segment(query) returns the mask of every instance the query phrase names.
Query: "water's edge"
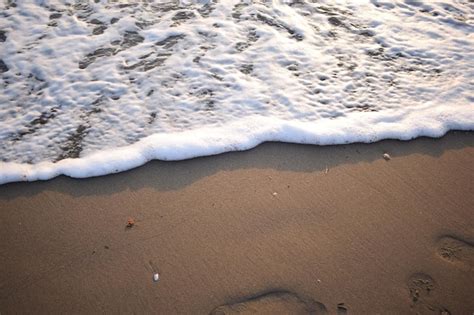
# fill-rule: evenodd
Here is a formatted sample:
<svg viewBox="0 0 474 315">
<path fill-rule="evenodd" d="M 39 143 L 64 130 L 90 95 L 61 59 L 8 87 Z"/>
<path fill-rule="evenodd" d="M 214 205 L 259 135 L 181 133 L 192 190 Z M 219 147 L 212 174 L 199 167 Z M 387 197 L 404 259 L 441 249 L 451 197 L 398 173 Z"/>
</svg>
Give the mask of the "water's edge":
<svg viewBox="0 0 474 315">
<path fill-rule="evenodd" d="M 454 121 L 441 123 L 434 120 L 427 119 L 424 124 L 415 125 L 408 131 L 405 124 L 395 124 L 390 130 L 384 129 L 383 124 L 368 126 L 343 125 L 326 122 L 319 125 L 311 124 L 294 123 L 261 118 L 250 122 L 232 124 L 224 128 L 208 128 L 172 134 L 156 134 L 143 139 L 129 146 L 115 148 L 98 152 L 77 159 L 65 159 L 55 163 L 51 162 L 43 162 L 36 164 L 24 164 L 8 162 L 0 162 L 0 185 L 12 182 L 48 180 L 63 174 L 73 178 L 83 178 L 100 176 L 122 172 L 141 166 L 152 160 L 173 161 L 183 160 L 235 151 L 243 151 L 251 149 L 265 142 L 281 142 L 299 144 L 324 145 L 335 145 L 355 143 L 371 143 L 391 139 L 407 141 L 420 137 L 440 138 L 450 131 L 474 131 L 474 126 L 467 118 L 464 124 L 460 121 Z"/>
</svg>

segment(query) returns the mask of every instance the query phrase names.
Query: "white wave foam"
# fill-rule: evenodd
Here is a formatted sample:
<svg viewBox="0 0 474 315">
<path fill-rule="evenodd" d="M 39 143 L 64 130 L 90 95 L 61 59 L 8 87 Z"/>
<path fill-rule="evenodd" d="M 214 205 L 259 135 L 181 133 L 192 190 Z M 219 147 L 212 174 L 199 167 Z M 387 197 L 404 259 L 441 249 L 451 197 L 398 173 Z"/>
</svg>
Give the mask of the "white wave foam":
<svg viewBox="0 0 474 315">
<path fill-rule="evenodd" d="M 426 115 L 421 123 L 417 115 L 406 115 L 404 119 L 395 121 L 386 121 L 385 117 L 375 114 L 368 120 L 366 116 L 362 122 L 354 119 L 327 120 L 318 124 L 303 122 L 293 122 L 277 119 L 259 117 L 238 122 L 222 127 L 214 127 L 168 134 L 156 134 L 145 138 L 129 146 L 110 149 L 97 152 L 78 159 L 65 159 L 56 163 L 48 162 L 42 162 L 32 165 L 9 162 L 0 164 L 0 183 L 24 181 L 46 180 L 62 174 L 72 177 L 81 178 L 105 175 L 125 171 L 142 165 L 151 160 L 156 159 L 167 161 L 187 159 L 202 156 L 213 155 L 226 152 L 251 149 L 261 143 L 268 141 L 275 141 L 292 143 L 325 145 L 361 142 L 369 143 L 384 139 L 392 139 L 409 140 L 419 136 L 440 137 L 450 130 L 461 130 L 472 124 L 474 114 L 462 117 L 449 110 L 439 113 L 431 113 Z"/>
<path fill-rule="evenodd" d="M 225 1 L 202 1 L 191 4 L 131 2 L 127 4 L 82 2 L 74 5 L 58 1 L 21 1 L 0 11 L 0 124 L 0 184 L 15 181 L 47 179 L 63 174 L 74 177 L 97 176 L 126 170 L 143 164 L 152 159 L 177 160 L 251 148 L 264 141 L 278 141 L 327 145 L 354 142 L 371 142 L 389 138 L 405 140 L 420 136 L 440 137 L 450 129 L 474 130 L 473 92 L 474 64 L 474 4 L 458 0 L 440 2 L 374 1 L 369 2 L 297 1 L 285 3 Z"/>
</svg>

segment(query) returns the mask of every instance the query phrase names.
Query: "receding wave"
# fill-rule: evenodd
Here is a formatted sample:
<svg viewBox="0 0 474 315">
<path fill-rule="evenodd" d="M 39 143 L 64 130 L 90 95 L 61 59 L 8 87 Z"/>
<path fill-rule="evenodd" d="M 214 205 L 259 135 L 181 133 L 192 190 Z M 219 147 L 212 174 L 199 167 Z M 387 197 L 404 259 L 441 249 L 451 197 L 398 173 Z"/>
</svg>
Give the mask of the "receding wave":
<svg viewBox="0 0 474 315">
<path fill-rule="evenodd" d="M 303 1 L 211 1 L 173 2 L 151 1 L 118 2 L 96 1 L 7 1 L 0 13 L 0 183 L 27 180 L 48 179 L 61 174 L 77 177 L 97 176 L 129 169 L 143 164 L 152 159 L 177 160 L 229 151 L 249 149 L 265 141 L 279 141 L 325 145 L 355 142 L 371 142 L 388 138 L 409 139 L 421 136 L 439 137 L 451 129 L 474 130 L 474 3 L 467 1 Z"/>
</svg>

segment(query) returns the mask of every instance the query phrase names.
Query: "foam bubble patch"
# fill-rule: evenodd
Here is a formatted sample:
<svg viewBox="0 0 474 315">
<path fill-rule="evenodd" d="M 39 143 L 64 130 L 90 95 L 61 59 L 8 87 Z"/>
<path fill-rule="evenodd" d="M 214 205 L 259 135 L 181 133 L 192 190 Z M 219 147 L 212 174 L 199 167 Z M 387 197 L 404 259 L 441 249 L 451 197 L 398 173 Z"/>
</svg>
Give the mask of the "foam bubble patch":
<svg viewBox="0 0 474 315">
<path fill-rule="evenodd" d="M 62 174 L 74 177 L 98 176 L 123 171 L 143 164 L 152 159 L 177 160 L 251 148 L 266 140 L 325 145 L 358 142 L 372 142 L 389 138 L 406 140 L 421 136 L 440 137 L 451 129 L 474 130 L 474 4 L 468 1 L 317 1 L 265 1 L 115 2 L 103 1 L 8 1 L 0 12 L 0 183 L 49 179 Z"/>
</svg>

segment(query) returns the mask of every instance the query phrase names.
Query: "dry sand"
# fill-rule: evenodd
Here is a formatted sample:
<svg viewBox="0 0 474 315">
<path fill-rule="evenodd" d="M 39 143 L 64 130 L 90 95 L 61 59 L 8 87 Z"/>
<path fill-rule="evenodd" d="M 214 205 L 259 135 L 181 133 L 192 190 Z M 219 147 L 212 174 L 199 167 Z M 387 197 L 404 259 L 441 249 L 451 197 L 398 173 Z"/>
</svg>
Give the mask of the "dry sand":
<svg viewBox="0 0 474 315">
<path fill-rule="evenodd" d="M 474 310 L 474 133 L 453 132 L 438 140 L 423 138 L 408 142 L 386 141 L 368 145 L 362 144 L 320 147 L 274 143 L 264 144 L 253 150 L 177 162 L 152 162 L 140 168 L 120 174 L 83 180 L 60 177 L 47 182 L 17 183 L 0 186 L 1 255 L 0 260 L 0 311 L 2 315 L 16 313 L 93 313 L 232 314 L 242 312 L 269 314 L 327 313 L 334 314 L 472 314 Z M 153 282 L 153 273 L 160 273 L 159 282 Z M 135 221 L 131 228 L 125 227 L 129 218 Z M 388 161 L 383 158 L 385 151 L 392 157 Z"/>
</svg>

